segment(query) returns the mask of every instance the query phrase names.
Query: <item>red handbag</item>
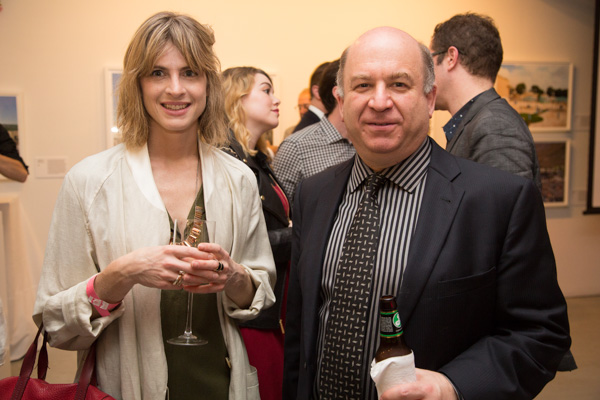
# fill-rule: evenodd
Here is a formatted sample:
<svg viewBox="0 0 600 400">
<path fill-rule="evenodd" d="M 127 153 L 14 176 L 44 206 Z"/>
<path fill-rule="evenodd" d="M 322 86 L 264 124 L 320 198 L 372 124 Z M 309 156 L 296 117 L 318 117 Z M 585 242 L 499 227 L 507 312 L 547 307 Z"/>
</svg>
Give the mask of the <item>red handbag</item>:
<svg viewBox="0 0 600 400">
<path fill-rule="evenodd" d="M 78 383 L 62 384 L 52 384 L 45 381 L 48 364 L 47 341 L 47 332 L 43 336 L 43 343 L 39 353 L 38 362 L 38 379 L 31 378 L 36 358 L 38 339 L 43 328 L 41 325 L 35 338 L 24 358 L 19 377 L 11 377 L 0 380 L 0 400 L 64 400 L 68 399 L 83 400 L 115 400 L 114 398 L 104 393 L 97 388 L 95 369 L 95 343 L 91 346 L 83 366 Z"/>
</svg>

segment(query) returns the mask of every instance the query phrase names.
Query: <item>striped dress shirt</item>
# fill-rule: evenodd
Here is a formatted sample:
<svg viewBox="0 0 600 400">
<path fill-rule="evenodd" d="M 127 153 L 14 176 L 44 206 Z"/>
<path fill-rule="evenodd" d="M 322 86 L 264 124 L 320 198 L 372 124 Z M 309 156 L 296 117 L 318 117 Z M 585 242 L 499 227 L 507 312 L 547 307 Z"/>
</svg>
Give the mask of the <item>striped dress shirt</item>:
<svg viewBox="0 0 600 400">
<path fill-rule="evenodd" d="M 369 316 L 366 328 L 363 355 L 362 377 L 363 395 L 365 399 L 377 399 L 376 388 L 370 377 L 370 365 L 379 342 L 379 314 L 378 305 L 380 296 L 386 294 L 397 294 L 401 286 L 403 273 L 407 260 L 411 237 L 416 227 L 431 154 L 431 143 L 427 138 L 416 152 L 402 162 L 379 172 L 388 179 L 377 193 L 380 215 L 380 238 L 377 255 L 374 262 L 370 298 Z M 317 376 L 314 394 L 318 398 L 318 391 L 323 340 L 329 313 L 336 272 L 344 240 L 360 202 L 364 188 L 363 182 L 373 172 L 357 155 L 351 173 L 344 196 L 338 210 L 326 250 L 321 285 L 322 304 L 319 313 L 320 320 L 317 347 L 319 351 Z"/>
</svg>

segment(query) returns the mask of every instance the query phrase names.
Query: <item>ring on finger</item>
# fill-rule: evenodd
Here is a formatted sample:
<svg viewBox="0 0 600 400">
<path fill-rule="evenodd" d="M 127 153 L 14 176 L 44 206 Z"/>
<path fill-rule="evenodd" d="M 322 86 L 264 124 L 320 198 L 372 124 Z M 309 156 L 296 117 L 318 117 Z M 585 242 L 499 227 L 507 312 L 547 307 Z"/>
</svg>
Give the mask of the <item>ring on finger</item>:
<svg viewBox="0 0 600 400">
<path fill-rule="evenodd" d="M 183 282 L 183 277 L 185 273 L 184 271 L 179 271 L 179 275 L 177 277 L 172 283 L 172 285 L 177 286 L 181 286 Z"/>
<path fill-rule="evenodd" d="M 213 271 L 218 272 L 219 272 L 223 270 L 224 268 L 224 266 L 222 262 L 219 262 L 218 265 L 218 267 Z"/>
</svg>

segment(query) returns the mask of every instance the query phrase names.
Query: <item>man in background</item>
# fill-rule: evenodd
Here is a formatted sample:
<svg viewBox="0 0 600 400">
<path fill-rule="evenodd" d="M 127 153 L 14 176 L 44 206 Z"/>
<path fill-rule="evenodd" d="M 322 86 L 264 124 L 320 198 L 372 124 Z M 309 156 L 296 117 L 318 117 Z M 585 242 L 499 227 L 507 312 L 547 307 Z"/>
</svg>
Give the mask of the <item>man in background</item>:
<svg viewBox="0 0 600 400">
<path fill-rule="evenodd" d="M 319 122 L 324 116 L 326 111 L 321 99 L 319 92 L 319 83 L 323 72 L 329 63 L 328 61 L 319 65 L 312 73 L 310 79 L 310 104 L 307 111 L 305 112 L 297 126 L 294 129 L 292 133 L 294 133 L 308 126 Z"/>
<path fill-rule="evenodd" d="M 355 153 L 354 147 L 347 139 L 346 127 L 342 119 L 338 103 L 335 98 L 336 78 L 339 65 L 339 59 L 330 63 L 324 71 L 319 86 L 319 96 L 327 113 L 325 117 L 317 123 L 309 126 L 295 133 L 281 143 L 274 159 L 273 166 L 275 174 L 292 205 L 297 184 L 302 180 L 323 170 L 353 157 Z"/>
<path fill-rule="evenodd" d="M 16 144 L 4 126 L 0 124 L 0 175 L 12 180 L 20 182 L 25 182 L 28 176 L 28 167 L 20 156 Z"/>
<path fill-rule="evenodd" d="M 500 97 L 493 87 L 503 59 L 503 50 L 499 31 L 490 17 L 473 13 L 457 14 L 445 22 L 436 25 L 430 47 L 435 64 L 436 84 L 438 88 L 436 103 L 436 109 L 449 111 L 453 116 L 443 128 L 448 141 L 446 148 L 452 154 L 501 169 L 533 180 L 541 192 L 541 180 L 538 161 L 532 136 L 528 127 L 521 116 L 506 101 Z M 569 371 L 578 368 L 570 349 L 561 362 L 558 371 Z"/>
<path fill-rule="evenodd" d="M 510 172 L 533 180 L 541 191 L 541 184 L 538 161 L 532 136 L 524 120 L 506 101 L 500 97 L 493 87 L 503 59 L 503 50 L 499 32 L 491 18 L 487 16 L 471 13 L 457 15 L 436 26 L 431 41 L 430 49 L 434 59 L 437 90 L 436 109 L 449 111 L 452 117 L 443 128 L 447 139 L 446 149 L 452 154 Z"/>
<path fill-rule="evenodd" d="M 299 117 L 301 121 L 304 114 L 309 110 L 310 102 L 310 91 L 307 87 L 299 93 L 298 99 L 297 108 L 299 112 Z M 297 125 L 293 125 L 286 129 L 284 133 L 284 139 L 291 135 Z"/>
</svg>

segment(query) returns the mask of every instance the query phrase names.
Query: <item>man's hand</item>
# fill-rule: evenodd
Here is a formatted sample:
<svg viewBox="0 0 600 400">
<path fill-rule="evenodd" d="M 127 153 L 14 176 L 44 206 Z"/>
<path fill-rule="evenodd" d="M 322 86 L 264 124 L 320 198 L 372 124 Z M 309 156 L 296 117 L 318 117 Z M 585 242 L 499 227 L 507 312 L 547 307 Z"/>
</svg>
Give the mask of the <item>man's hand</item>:
<svg viewBox="0 0 600 400">
<path fill-rule="evenodd" d="M 458 400 L 456 392 L 450 380 L 444 375 L 440 373 L 428 370 L 420 369 L 416 369 L 417 382 L 397 385 L 387 391 L 381 396 L 380 400 L 415 400 L 419 399 L 428 400 Z"/>
</svg>

